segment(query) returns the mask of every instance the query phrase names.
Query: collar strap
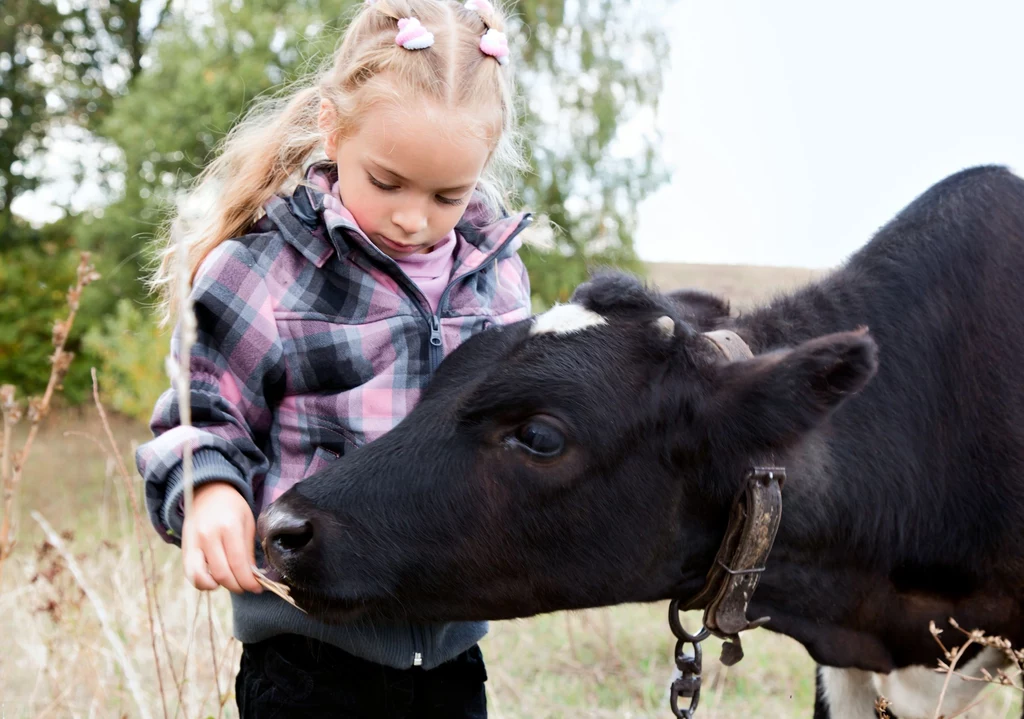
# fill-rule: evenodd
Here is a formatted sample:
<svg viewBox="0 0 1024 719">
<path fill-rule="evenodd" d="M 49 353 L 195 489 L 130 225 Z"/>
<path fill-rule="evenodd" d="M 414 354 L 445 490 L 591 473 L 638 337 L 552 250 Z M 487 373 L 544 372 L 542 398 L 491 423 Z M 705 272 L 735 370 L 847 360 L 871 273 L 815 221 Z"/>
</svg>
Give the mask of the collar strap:
<svg viewBox="0 0 1024 719">
<path fill-rule="evenodd" d="M 739 335 L 730 330 L 718 330 L 710 332 L 703 333 L 704 337 L 710 341 L 727 362 L 753 359 L 754 355 L 749 347 Z"/>
<path fill-rule="evenodd" d="M 715 560 L 708 572 L 703 589 L 684 605 L 686 609 L 705 608 L 703 624 L 713 634 L 727 640 L 722 649 L 722 663 L 729 666 L 739 661 L 743 655 L 738 633 L 764 625 L 771 618 L 763 617 L 750 621 L 745 614 L 763 572 L 780 524 L 782 505 L 781 489 L 787 473 L 783 467 L 754 467 L 747 472 L 742 490 L 733 503 L 726 531 Z M 727 362 L 748 360 L 754 357 L 753 352 L 738 334 L 729 330 L 718 330 L 703 334 Z"/>
<path fill-rule="evenodd" d="M 749 603 L 757 587 L 780 525 L 782 505 L 781 488 L 785 480 L 785 469 L 776 467 L 757 467 L 748 471 L 743 490 L 733 505 L 727 529 L 714 562 L 708 572 L 704 587 L 695 597 L 686 603 L 686 609 L 705 608 L 703 625 L 715 635 L 727 640 L 722 649 L 722 662 L 727 665 L 736 664 L 743 656 L 738 634 L 743 631 L 761 626 L 770 620 L 770 616 L 748 621 L 746 614 Z"/>
</svg>

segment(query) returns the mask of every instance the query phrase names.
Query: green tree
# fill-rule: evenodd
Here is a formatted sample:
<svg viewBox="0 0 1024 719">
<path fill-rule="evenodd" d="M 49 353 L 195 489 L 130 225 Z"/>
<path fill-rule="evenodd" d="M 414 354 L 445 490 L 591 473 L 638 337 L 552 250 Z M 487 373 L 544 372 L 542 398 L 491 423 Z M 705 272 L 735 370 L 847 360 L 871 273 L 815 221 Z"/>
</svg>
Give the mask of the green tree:
<svg viewBox="0 0 1024 719">
<path fill-rule="evenodd" d="M 52 224 L 32 233 L 34 240 L 0 251 L 0 383 L 13 383 L 26 395 L 40 395 L 45 388 L 51 371 L 50 357 L 53 353 L 52 334 L 55 321 L 64 319 L 68 315 L 67 292 L 75 284 L 79 253 L 66 221 Z M 74 363 L 65 379 L 64 397 L 72 402 L 87 400 L 91 381 L 89 375 L 90 367 L 97 363 L 97 356 L 87 352 Z M 82 355 L 82 328 L 100 322 L 99 305 L 90 302 L 86 291 L 72 334 L 68 338 L 66 350 Z"/>
<path fill-rule="evenodd" d="M 119 100 L 96 132 L 121 149 L 122 157 L 115 176 L 123 188 L 119 200 L 104 208 L 100 216 L 82 217 L 78 236 L 103 259 L 100 269 L 121 295 L 142 300 L 146 292 L 140 281 L 148 264 L 147 245 L 156 234 L 176 193 L 201 170 L 215 146 L 255 97 L 309 71 L 337 42 L 337 30 L 354 0 L 267 0 L 250 3 L 214 0 L 210 13 L 197 23 L 196 18 L 181 14 L 172 17 L 150 51 L 151 65 L 134 80 L 131 91 Z"/>
<path fill-rule="evenodd" d="M 620 0 L 574 4 L 551 0 L 524 0 L 512 6 L 518 25 L 510 34 L 518 40 L 520 78 L 527 95 L 524 110 L 526 143 L 533 171 L 522 179 L 521 194 L 526 206 L 548 217 L 557 230 L 550 247 L 530 247 L 526 254 L 537 297 L 542 305 L 566 298 L 597 264 L 640 270 L 633 247 L 637 208 L 642 198 L 665 179 L 655 153 L 655 136 L 623 128 L 644 112 L 653 117 L 668 46 L 655 9 Z M 246 4 L 215 0 L 208 21 L 197 28 L 189 17 L 177 16 L 152 48 L 152 65 L 137 77 L 129 94 L 118 100 L 100 133 L 123 150 L 123 196 L 97 219 L 83 221 L 79 236 L 109 262 L 101 268 L 120 287 L 129 286 L 145 265 L 142 249 L 159 228 L 168 201 L 203 165 L 217 141 L 228 130 L 252 98 L 308 70 L 333 47 L 351 0 L 270 1 Z"/>
<path fill-rule="evenodd" d="M 32 167 L 48 146 L 51 133 L 62 125 L 86 129 L 103 119 L 116 98 L 125 93 L 142 65 L 142 59 L 153 31 L 168 14 L 170 0 L 152 0 L 157 21 L 149 31 L 142 31 L 142 0 L 6 0 L 0 7 L 0 235 L 10 240 L 30 241 L 32 237 L 14 229 L 10 205 L 17 196 L 38 186 L 39 177 Z"/>
<path fill-rule="evenodd" d="M 548 216 L 555 230 L 550 246 L 527 248 L 525 257 L 539 305 L 567 300 L 573 289 L 596 267 L 611 266 L 642 272 L 633 244 L 639 203 L 667 178 L 656 153 L 657 136 L 643 118 L 654 118 L 668 51 L 667 37 L 660 23 L 665 7 L 662 3 L 636 3 L 611 0 L 582 0 L 570 3 L 559 0 L 523 0 L 515 4 L 522 28 L 513 34 L 522 57 L 520 83 L 527 91 L 525 127 L 532 172 L 523 179 L 522 195 L 527 205 Z"/>
<path fill-rule="evenodd" d="M 77 257 L 76 219 L 70 216 L 38 230 L 11 213 L 13 200 L 40 185 L 40 161 L 56 137 L 73 131 L 76 138 L 90 138 L 89 130 L 103 121 L 116 99 L 123 96 L 142 67 L 147 44 L 169 11 L 170 0 L 5 0 L 0 3 L 0 378 L 17 383 L 26 394 L 41 392 L 49 375 L 50 331 L 54 320 L 66 314 L 65 293 L 74 280 Z M 66 381 L 69 397 L 76 400 L 88 391 L 89 356 L 74 364 Z M 102 314 L 106 303 L 101 292 L 85 294 L 79 327 Z M 61 171 L 79 179 L 84 169 L 66 161 Z M 142 28 L 143 5 L 152 10 L 151 28 Z M 68 350 L 81 350 L 77 332 L 69 340 Z M 107 292 L 116 296 L 119 287 L 107 282 Z"/>
<path fill-rule="evenodd" d="M 333 47 L 354 0 L 214 0 L 200 17 L 163 0 L 9 0 L 0 12 L 0 184 L 0 266 L 32 265 L 31 276 L 48 279 L 45 290 L 20 284 L 7 286 L 17 295 L 48 297 L 52 305 L 31 310 L 37 316 L 59 316 L 64 288 L 50 256 L 40 249 L 41 234 L 19 222 L 3 224 L 11 199 L 37 181 L 26 168 L 57 123 L 83 128 L 111 148 L 103 181 L 112 201 L 101 209 L 64 220 L 56 228 L 79 247 L 92 250 L 103 280 L 89 297 L 96 313 L 112 317 L 119 299 L 147 303 L 143 281 L 149 241 L 158 231 L 170 202 L 210 157 L 211 151 L 256 95 L 279 87 L 316 66 Z M 538 306 L 565 299 L 596 265 L 611 265 L 639 269 L 633 246 L 637 206 L 665 178 L 655 152 L 656 136 L 640 129 L 653 114 L 668 46 L 656 6 L 616 0 L 589 1 L 521 0 L 512 5 L 513 25 L 510 29 L 524 93 L 526 146 L 533 171 L 524 177 L 519 191 L 525 206 L 549 218 L 557 230 L 550 244 L 525 250 Z M 0 308 L 0 325 L 7 325 L 21 305 L 9 302 Z M 0 357 L 17 355 L 11 336 L 0 337 Z M 27 66 L 41 56 L 54 71 L 40 76 Z M 14 242 L 34 248 L 24 255 L 5 255 Z M 155 29 L 143 30 L 142 17 L 157 17 Z M 17 271 L 0 279 L 11 283 Z M 47 105 L 40 97 L 58 98 Z"/>
<path fill-rule="evenodd" d="M 170 339 L 170 330 L 158 328 L 158 323 L 152 315 L 129 300 L 123 299 L 117 303 L 114 313 L 91 325 L 85 333 L 82 345 L 85 350 L 98 358 L 103 370 L 100 379 L 108 406 L 127 416 L 148 422 L 152 414 L 155 399 L 166 389 L 168 383 L 164 368 L 164 352 L 154 352 L 154 348 L 166 347 Z"/>
</svg>

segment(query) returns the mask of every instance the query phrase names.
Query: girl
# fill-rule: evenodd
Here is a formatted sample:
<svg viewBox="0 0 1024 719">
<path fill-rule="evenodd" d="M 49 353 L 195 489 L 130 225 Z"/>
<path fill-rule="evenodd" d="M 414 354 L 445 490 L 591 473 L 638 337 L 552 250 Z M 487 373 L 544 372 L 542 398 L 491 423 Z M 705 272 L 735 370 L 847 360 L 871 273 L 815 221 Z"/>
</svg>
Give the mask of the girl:
<svg viewBox="0 0 1024 719">
<path fill-rule="evenodd" d="M 166 297 L 174 281 L 174 239 L 185 233 L 199 335 L 190 359 L 193 427 L 180 426 L 175 393 L 161 396 L 151 424 L 156 437 L 137 452 L 151 519 L 167 541 L 181 542 L 186 577 L 201 590 L 224 586 L 233 592 L 234 634 L 245 646 L 235 687 L 242 717 L 485 717 L 484 664 L 476 642 L 487 632 L 485 623 L 418 625 L 365 621 L 342 625 L 322 625 L 269 593 L 262 593 L 250 567 L 262 561 L 254 537 L 254 517 L 284 491 L 343 453 L 382 436 L 408 413 L 444 355 L 476 331 L 529 316 L 530 286 L 517 250 L 530 216 L 505 214 L 501 178 L 521 165 L 516 149 L 511 69 L 502 16 L 485 0 L 375 0 L 358 10 L 326 72 L 282 103 L 252 112 L 227 136 L 219 156 L 201 175 L 185 207 L 174 220 L 155 282 Z M 186 443 L 194 448 L 194 509 L 183 522 L 182 453 Z M 321 147 L 327 159 L 298 172 Z"/>
</svg>

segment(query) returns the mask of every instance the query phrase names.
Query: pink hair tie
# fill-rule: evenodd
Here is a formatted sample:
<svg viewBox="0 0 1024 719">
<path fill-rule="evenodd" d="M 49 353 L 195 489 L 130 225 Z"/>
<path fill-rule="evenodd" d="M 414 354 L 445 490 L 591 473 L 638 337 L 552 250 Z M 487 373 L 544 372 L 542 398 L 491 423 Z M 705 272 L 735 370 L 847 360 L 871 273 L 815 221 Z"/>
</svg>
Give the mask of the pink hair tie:
<svg viewBox="0 0 1024 719">
<path fill-rule="evenodd" d="M 464 5 L 467 9 L 481 14 L 485 13 L 493 14 L 494 10 L 492 4 L 487 0 L 467 0 Z"/>
<path fill-rule="evenodd" d="M 434 43 L 434 35 L 423 27 L 418 19 L 410 17 L 411 18 L 403 18 L 398 20 L 399 31 L 396 36 L 395 40 L 396 44 L 408 50 L 419 50 L 431 47 Z"/>
<path fill-rule="evenodd" d="M 502 32 L 492 28 L 487 30 L 480 40 L 480 50 L 485 54 L 494 57 L 500 65 L 508 65 L 510 53 L 506 35 Z"/>
</svg>

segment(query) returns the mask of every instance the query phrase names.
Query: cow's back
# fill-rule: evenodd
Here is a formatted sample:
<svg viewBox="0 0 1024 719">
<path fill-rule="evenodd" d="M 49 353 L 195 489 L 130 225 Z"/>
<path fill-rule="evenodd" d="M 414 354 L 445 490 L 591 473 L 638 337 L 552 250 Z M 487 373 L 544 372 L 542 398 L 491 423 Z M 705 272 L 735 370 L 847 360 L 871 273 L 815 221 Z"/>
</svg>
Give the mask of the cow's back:
<svg viewBox="0 0 1024 719">
<path fill-rule="evenodd" d="M 834 515 L 836 527 L 853 524 L 866 560 L 892 563 L 895 570 L 918 574 L 917 582 L 939 567 L 946 568 L 938 582 L 972 581 L 971 576 L 1018 572 L 1016 557 L 1024 553 L 1024 386 L 1019 369 L 1024 362 L 1024 181 L 1001 167 L 967 169 L 935 185 L 905 209 L 843 267 L 828 278 L 746 318 L 762 345 L 771 347 L 773 336 L 791 342 L 866 325 L 880 348 L 879 374 L 860 395 L 844 405 L 816 438 L 826 437 L 827 456 L 807 457 L 806 470 L 819 474 L 822 486 L 822 511 Z"/>
</svg>

